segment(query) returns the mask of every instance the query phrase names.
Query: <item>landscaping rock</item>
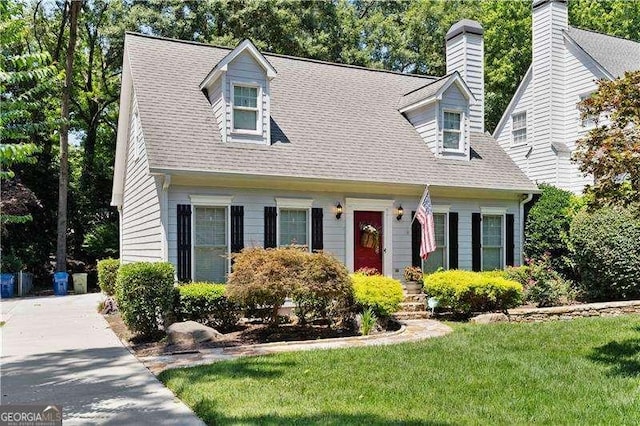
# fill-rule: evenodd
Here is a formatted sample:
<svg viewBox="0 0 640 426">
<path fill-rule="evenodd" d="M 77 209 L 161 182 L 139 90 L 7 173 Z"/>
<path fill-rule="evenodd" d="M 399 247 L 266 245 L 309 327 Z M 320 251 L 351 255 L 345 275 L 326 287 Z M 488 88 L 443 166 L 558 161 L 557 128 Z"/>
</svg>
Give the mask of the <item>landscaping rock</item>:
<svg viewBox="0 0 640 426">
<path fill-rule="evenodd" d="M 489 313 L 487 314 L 482 314 L 475 317 L 471 319 L 471 322 L 478 324 L 485 324 L 501 322 L 508 322 L 509 318 L 503 313 Z"/>
<path fill-rule="evenodd" d="M 101 314 L 112 314 L 118 311 L 117 304 L 114 297 L 110 296 L 104 300 L 103 304 L 103 308 L 101 312 Z"/>
<path fill-rule="evenodd" d="M 192 345 L 204 342 L 216 340 L 223 335 L 216 330 L 194 321 L 187 321 L 174 323 L 167 328 L 168 344 L 185 345 Z"/>
</svg>

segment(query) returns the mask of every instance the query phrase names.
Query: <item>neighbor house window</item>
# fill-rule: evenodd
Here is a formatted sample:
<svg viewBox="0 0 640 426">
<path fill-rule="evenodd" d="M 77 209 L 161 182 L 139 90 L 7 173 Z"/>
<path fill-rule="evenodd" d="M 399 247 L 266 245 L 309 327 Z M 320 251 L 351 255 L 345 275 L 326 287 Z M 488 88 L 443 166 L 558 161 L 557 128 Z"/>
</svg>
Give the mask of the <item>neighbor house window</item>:
<svg viewBox="0 0 640 426">
<path fill-rule="evenodd" d="M 447 259 L 446 255 L 447 251 L 447 247 L 446 243 L 447 239 L 446 231 L 447 225 L 447 213 L 433 213 L 435 233 L 436 250 L 430 254 L 427 260 L 423 261 L 423 272 L 435 272 L 440 268 L 447 269 Z"/>
<path fill-rule="evenodd" d="M 222 283 L 226 282 L 226 277 L 228 264 L 227 229 L 227 207 L 199 207 L 195 206 L 194 233 L 194 281 L 202 281 Z"/>
<path fill-rule="evenodd" d="M 308 245 L 308 209 L 280 209 L 279 214 L 280 221 L 279 225 L 280 233 L 280 246 L 293 245 Z"/>
<path fill-rule="evenodd" d="M 503 215 L 482 215 L 482 269 L 486 271 L 498 269 L 502 269 L 504 265 L 503 261 L 504 257 L 504 246 Z"/>
<path fill-rule="evenodd" d="M 462 134 L 462 114 L 459 112 L 455 112 L 445 111 L 443 114 L 444 129 L 443 130 L 443 146 L 445 150 L 461 150 Z"/>
<path fill-rule="evenodd" d="M 512 115 L 512 127 L 513 145 L 518 145 L 525 144 L 527 140 L 526 115 L 526 111 Z"/>
<path fill-rule="evenodd" d="M 578 111 L 578 112 L 580 119 L 581 126 L 585 128 L 590 128 L 594 126 L 595 126 L 595 121 L 590 117 L 588 117 L 584 119 L 581 118 L 580 111 Z M 591 97 L 591 94 L 586 94 L 584 95 L 580 95 L 579 99 L 580 101 L 581 102 Z"/>
<path fill-rule="evenodd" d="M 259 89 L 256 87 L 236 85 L 233 85 L 233 130 L 242 130 L 257 131 L 259 118 L 258 99 L 258 95 Z"/>
</svg>

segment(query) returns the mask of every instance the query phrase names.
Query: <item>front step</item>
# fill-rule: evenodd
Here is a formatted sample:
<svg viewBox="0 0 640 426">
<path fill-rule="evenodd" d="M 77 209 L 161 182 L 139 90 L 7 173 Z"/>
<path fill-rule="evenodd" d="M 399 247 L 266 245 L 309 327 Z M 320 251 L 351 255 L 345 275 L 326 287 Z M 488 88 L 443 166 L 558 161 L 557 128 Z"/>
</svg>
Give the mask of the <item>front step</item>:
<svg viewBox="0 0 640 426">
<path fill-rule="evenodd" d="M 393 314 L 391 316 L 397 320 L 407 320 L 422 319 L 426 319 L 430 317 L 430 313 L 426 311 L 414 311 L 410 312 L 402 311 L 401 312 L 397 312 Z"/>
<path fill-rule="evenodd" d="M 400 311 L 403 312 L 411 312 L 426 311 L 426 304 L 423 302 L 402 302 L 404 303 L 400 303 Z"/>
<path fill-rule="evenodd" d="M 414 302 L 424 303 L 426 307 L 426 295 L 423 293 L 419 294 L 406 294 L 405 293 L 403 302 L 409 303 Z"/>
</svg>

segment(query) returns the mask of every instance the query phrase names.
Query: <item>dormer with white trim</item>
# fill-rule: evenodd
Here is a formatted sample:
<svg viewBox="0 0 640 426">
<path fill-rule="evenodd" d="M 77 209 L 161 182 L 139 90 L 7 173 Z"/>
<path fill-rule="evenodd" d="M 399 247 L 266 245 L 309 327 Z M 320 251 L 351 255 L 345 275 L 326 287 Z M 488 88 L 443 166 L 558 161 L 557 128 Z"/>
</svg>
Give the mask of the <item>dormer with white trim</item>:
<svg viewBox="0 0 640 426">
<path fill-rule="evenodd" d="M 244 40 L 218 63 L 209 73 L 200 84 L 200 88 L 207 97 L 212 106 L 219 128 L 222 140 L 226 143 L 251 143 L 265 145 L 270 145 L 270 81 L 278 75 L 275 69 L 250 40 Z"/>
<path fill-rule="evenodd" d="M 404 95 L 400 100 L 398 109 L 416 129 L 433 153 L 439 157 L 464 160 L 470 160 L 470 107 L 475 104 L 476 100 L 469 87 L 457 71 Z"/>
</svg>

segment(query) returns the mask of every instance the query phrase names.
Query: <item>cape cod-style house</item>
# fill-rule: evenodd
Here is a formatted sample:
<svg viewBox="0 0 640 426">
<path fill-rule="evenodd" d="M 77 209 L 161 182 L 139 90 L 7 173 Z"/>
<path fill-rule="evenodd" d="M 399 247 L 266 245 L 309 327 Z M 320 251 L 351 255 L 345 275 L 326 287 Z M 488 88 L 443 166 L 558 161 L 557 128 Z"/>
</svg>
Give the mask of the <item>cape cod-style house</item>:
<svg viewBox="0 0 640 426">
<path fill-rule="evenodd" d="M 126 34 L 112 202 L 120 211 L 120 250 L 122 262 L 166 260 L 176 265 L 179 280 L 223 281 L 231 266 L 228 254 L 253 246 L 275 247 L 295 243 L 332 253 L 352 270 L 371 266 L 386 275 L 400 277 L 405 266 L 422 264 L 418 253 L 420 233 L 411 218 L 426 185 L 430 185 L 438 249 L 423 266 L 428 270 L 441 268 L 494 269 L 520 262 L 523 206 L 538 190 L 483 127 L 483 30 L 476 21 L 460 21 L 446 34 L 447 75 L 440 77 L 411 75 L 260 52 L 248 39 L 233 49 L 130 33 Z M 362 236 L 371 225 L 378 232 L 377 245 Z"/>
<path fill-rule="evenodd" d="M 568 0 L 534 0 L 532 19 L 532 63 L 494 132 L 494 137 L 529 178 L 538 183 L 547 183 L 580 194 L 586 184 L 592 183 L 592 177 L 581 174 L 577 164 L 571 161 L 571 155 L 575 148 L 577 140 L 584 136 L 594 124 L 590 121 L 581 119 L 577 104 L 597 90 L 597 80 L 604 79 L 610 80 L 623 76 L 626 71 L 640 70 L 640 43 L 595 32 L 568 26 Z"/>
</svg>

